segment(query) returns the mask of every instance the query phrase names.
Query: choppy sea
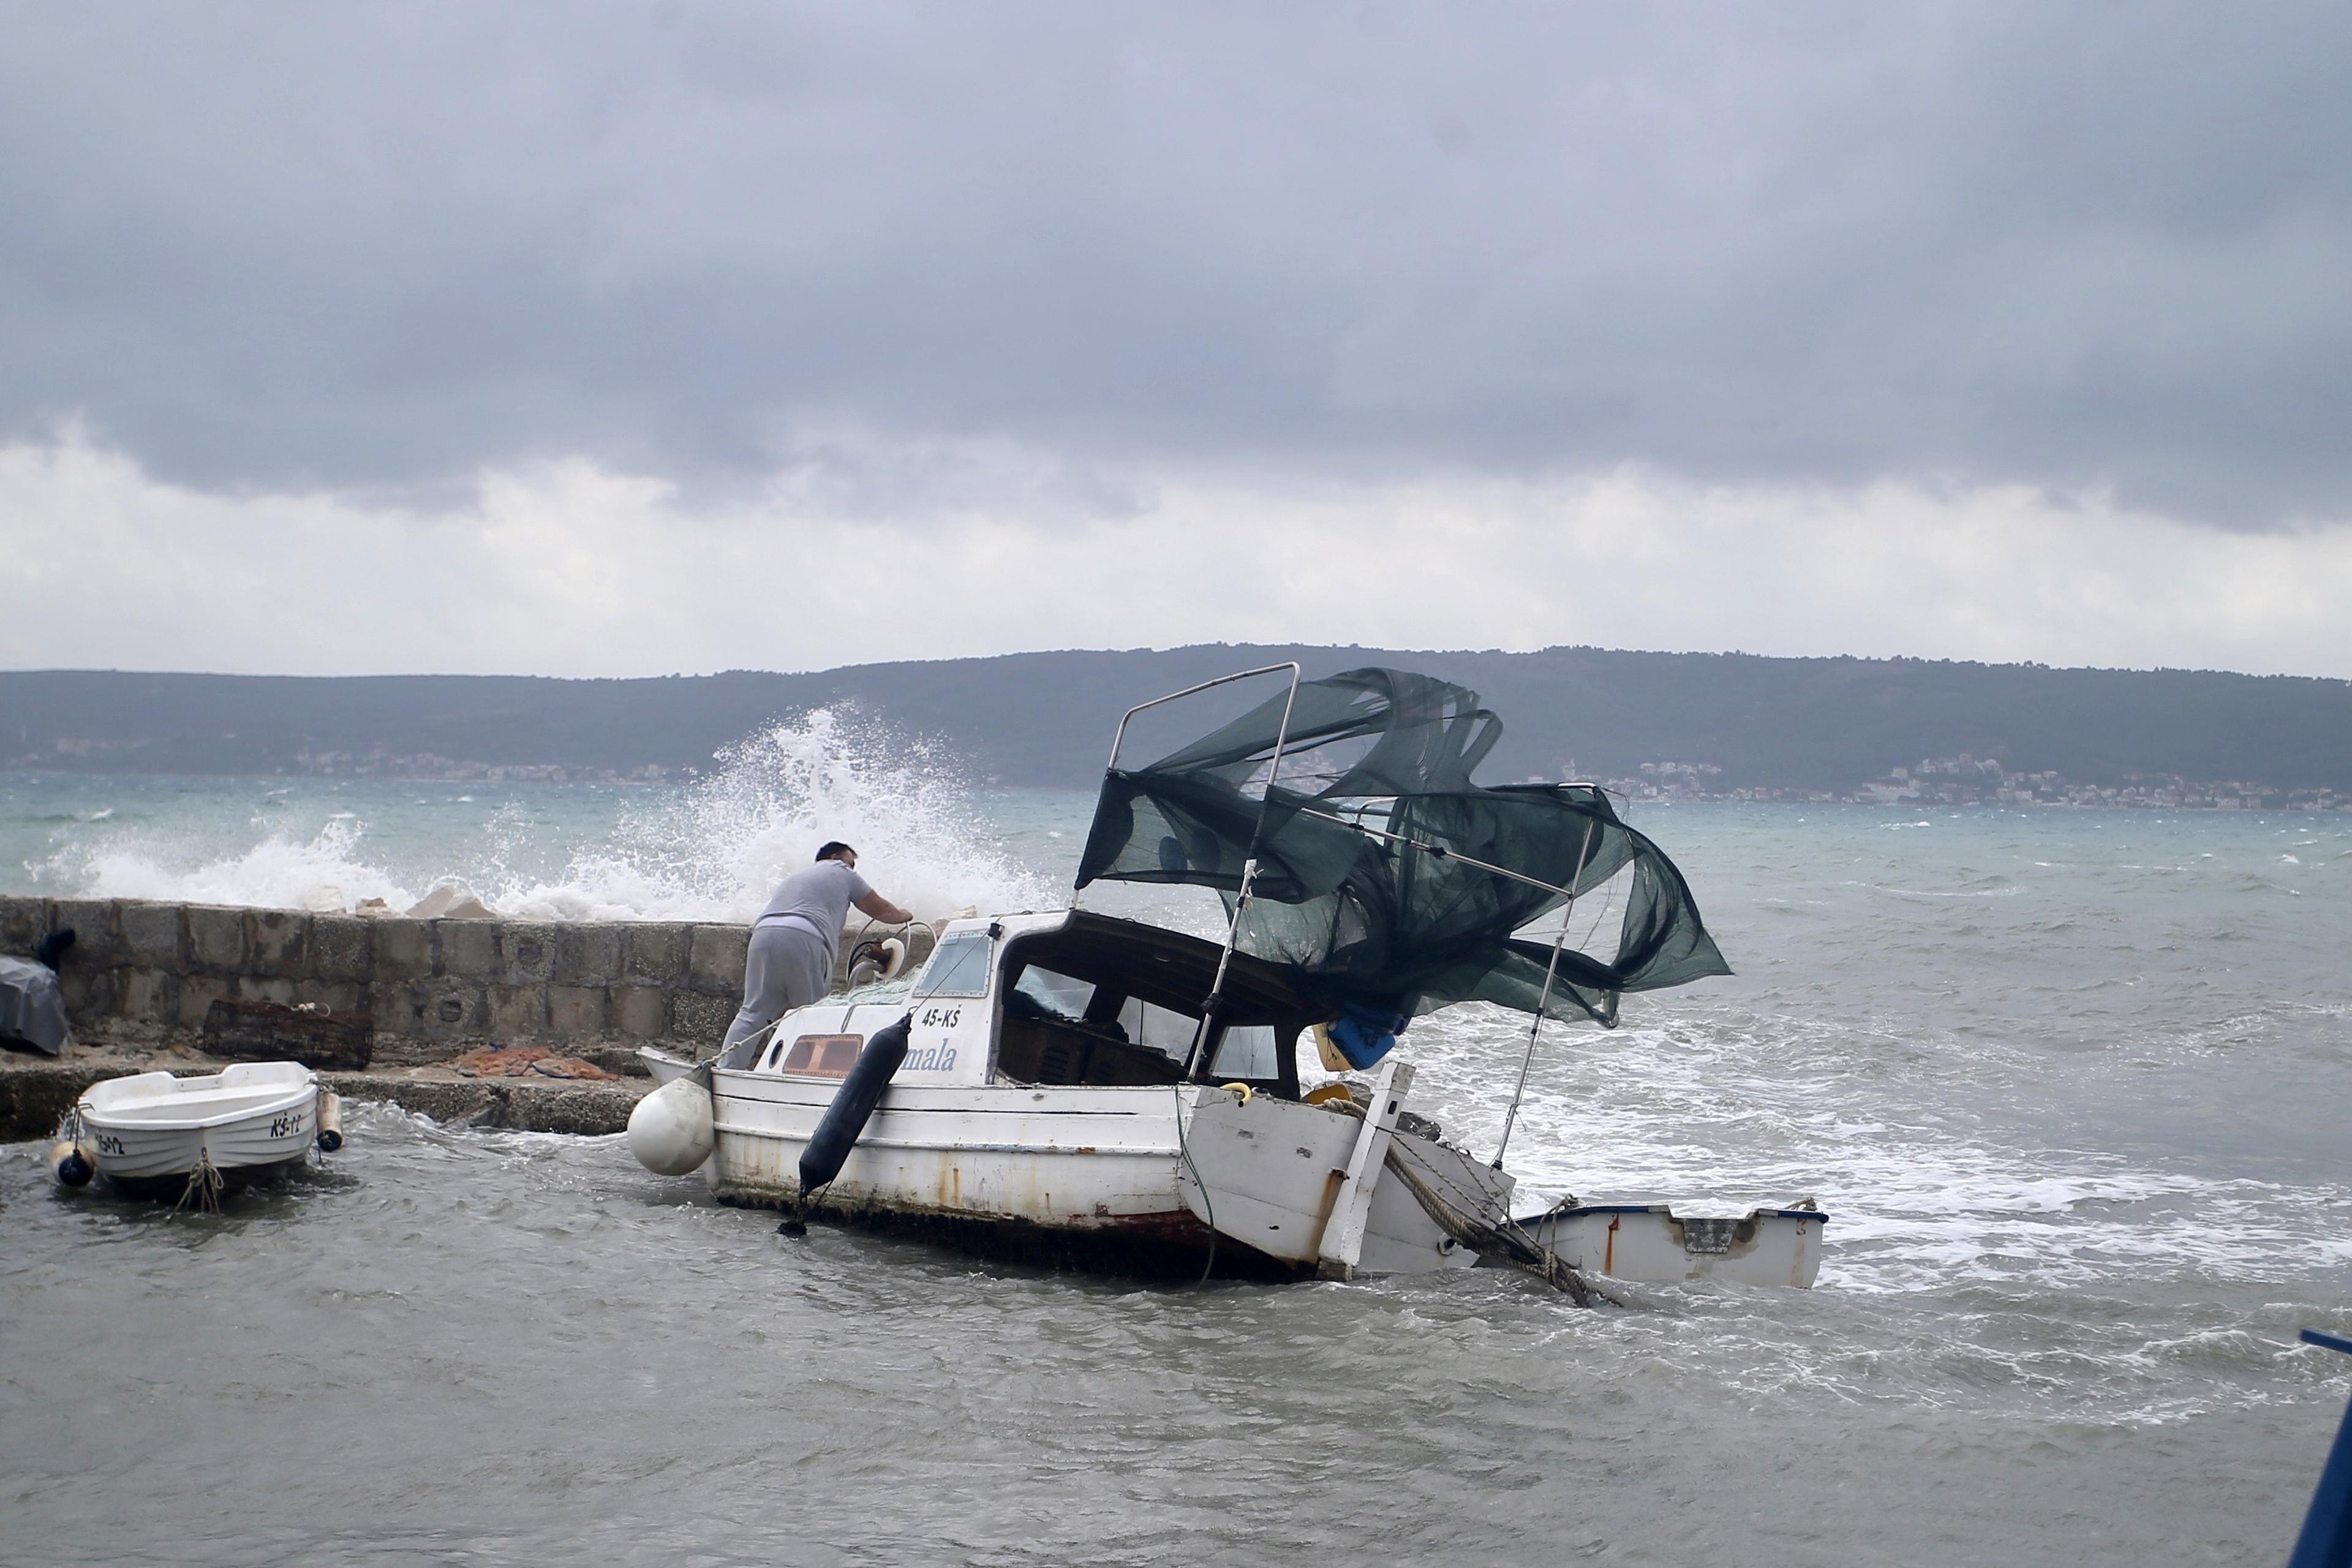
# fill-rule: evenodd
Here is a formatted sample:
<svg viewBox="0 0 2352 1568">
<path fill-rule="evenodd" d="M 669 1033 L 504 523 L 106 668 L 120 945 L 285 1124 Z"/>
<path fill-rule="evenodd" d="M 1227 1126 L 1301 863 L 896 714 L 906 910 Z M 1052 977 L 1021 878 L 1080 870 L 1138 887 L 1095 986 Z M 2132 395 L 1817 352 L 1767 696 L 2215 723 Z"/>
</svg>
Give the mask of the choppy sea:
<svg viewBox="0 0 2352 1568">
<path fill-rule="evenodd" d="M 201 1218 L 52 1187 L 32 1144 L 0 1151 L 0 1560 L 78 1563 L 2279 1563 L 2352 1387 L 2352 1362 L 2296 1344 L 2299 1327 L 2352 1328 L 2352 816 L 1682 805 L 1634 816 L 1684 868 L 1736 975 L 1628 1002 L 1620 1029 L 1547 1032 L 1511 1156 L 1527 1186 L 1581 1194 L 1819 1200 L 1833 1218 L 1816 1289 L 1637 1289 L 1629 1307 L 1588 1311 L 1500 1272 L 1339 1285 L 1174 1287 L 1040 1272 L 822 1227 L 803 1241 L 636 1167 L 619 1142 L 441 1127 L 387 1109 L 357 1111 L 346 1149 L 294 1185 Z M 743 916 L 824 837 L 852 840 L 886 894 L 934 906 L 1034 907 L 1064 898 L 1090 801 L 963 781 L 947 761 L 815 720 L 749 740 L 706 780 L 666 787 L 0 775 L 0 889 L 341 908 L 459 881 L 502 910 L 547 918 Z M 1449 1137 L 1492 1146 L 1525 1037 L 1513 1017 L 1470 1006 L 1418 1022 L 1404 1043 Z"/>
</svg>

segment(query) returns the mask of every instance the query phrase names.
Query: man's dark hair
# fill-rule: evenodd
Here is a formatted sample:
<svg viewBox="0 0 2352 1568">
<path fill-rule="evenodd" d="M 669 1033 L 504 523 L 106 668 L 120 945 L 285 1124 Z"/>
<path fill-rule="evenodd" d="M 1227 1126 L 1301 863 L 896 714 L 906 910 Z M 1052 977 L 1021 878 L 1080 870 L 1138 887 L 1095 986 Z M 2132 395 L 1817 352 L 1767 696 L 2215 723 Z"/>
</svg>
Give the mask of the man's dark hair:
<svg viewBox="0 0 2352 1568">
<path fill-rule="evenodd" d="M 815 856 L 816 862 L 820 863 L 835 858 L 843 852 L 854 852 L 848 844 L 838 841 L 828 841 L 820 847 Z"/>
</svg>

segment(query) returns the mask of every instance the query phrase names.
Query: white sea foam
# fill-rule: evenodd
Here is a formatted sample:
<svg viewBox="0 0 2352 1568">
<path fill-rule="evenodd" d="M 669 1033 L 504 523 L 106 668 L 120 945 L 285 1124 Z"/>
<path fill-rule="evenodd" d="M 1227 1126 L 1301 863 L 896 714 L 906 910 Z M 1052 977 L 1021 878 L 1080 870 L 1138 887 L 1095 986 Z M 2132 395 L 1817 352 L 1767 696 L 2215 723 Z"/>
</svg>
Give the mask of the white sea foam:
<svg viewBox="0 0 2352 1568">
<path fill-rule="evenodd" d="M 2352 1241 L 2335 1222 L 2352 1188 L 2200 1175 L 2098 1150 L 2053 1148 L 1885 1096 L 1883 1083 L 1798 1069 L 1776 1041 L 1689 1024 L 1673 1028 L 1628 1026 L 1607 1036 L 1565 1028 L 1546 1037 L 1509 1150 L 1528 1208 L 1570 1189 L 1588 1199 L 1670 1198 L 1700 1213 L 1816 1196 L 1832 1215 L 1833 1289 L 1865 1293 L 1906 1292 L 1976 1279 L 2076 1289 L 2189 1268 L 2213 1277 L 2273 1280 L 2329 1274 L 2352 1265 Z M 1471 1005 L 1415 1022 L 1412 1037 L 1423 1110 L 1482 1154 L 1494 1146 L 1524 1032 L 1515 1017 Z M 1979 1041 L 1969 1047 L 1970 1068 L 2012 1077 L 2032 1058 L 2000 1059 L 2000 1047 Z"/>
<path fill-rule="evenodd" d="M 71 893 L 291 908 L 349 909 L 372 898 L 402 910 L 436 886 L 456 884 L 505 914 L 548 920 L 648 919 L 744 921 L 757 914 L 782 876 L 810 863 L 822 842 L 838 838 L 858 848 L 861 872 L 887 897 L 931 918 L 972 906 L 990 910 L 1051 906 L 1059 895 L 1004 849 L 954 761 L 850 712 L 821 710 L 753 735 L 720 753 L 718 771 L 689 784 L 647 792 L 608 816 L 549 816 L 510 803 L 495 810 L 472 837 L 441 828 L 431 845 L 403 852 L 371 826 L 364 811 L 334 810 L 308 839 L 263 816 L 252 822 L 258 839 L 224 850 L 217 835 L 207 843 L 184 827 L 77 838 L 35 868 L 36 880 Z"/>
<path fill-rule="evenodd" d="M 404 910 L 415 896 L 394 876 L 360 857 L 363 830 L 356 819 L 331 818 L 315 837 L 304 842 L 272 831 L 242 851 L 224 856 L 188 855 L 178 843 L 148 836 L 105 838 L 62 848 L 41 869 L 44 881 L 87 896 L 134 898 L 279 908 L 348 909 L 367 899 L 376 898 Z"/>
<path fill-rule="evenodd" d="M 722 754 L 715 775 L 624 813 L 609 841 L 579 848 L 557 879 L 501 877 L 492 882 L 491 902 L 504 912 L 554 919 L 685 918 L 747 920 L 757 914 L 783 876 L 806 865 L 827 839 L 849 842 L 859 851 L 860 871 L 885 895 L 932 918 L 973 906 L 986 910 L 1043 906 L 1053 894 L 1002 848 L 995 832 L 972 804 L 970 784 L 951 760 L 849 713 L 819 710 L 743 741 Z"/>
</svg>

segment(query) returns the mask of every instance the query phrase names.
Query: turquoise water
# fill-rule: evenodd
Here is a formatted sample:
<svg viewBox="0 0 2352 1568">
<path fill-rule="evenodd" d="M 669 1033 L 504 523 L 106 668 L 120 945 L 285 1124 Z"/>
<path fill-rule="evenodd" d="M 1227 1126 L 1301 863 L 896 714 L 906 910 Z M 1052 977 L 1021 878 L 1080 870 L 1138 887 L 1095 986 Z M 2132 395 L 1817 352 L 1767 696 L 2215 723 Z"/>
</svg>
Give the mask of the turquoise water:
<svg viewBox="0 0 2352 1568">
<path fill-rule="evenodd" d="M 617 1143 L 454 1130 L 370 1110 L 328 1174 L 221 1220 L 179 1221 L 46 1184 L 29 1147 L 0 1164 L 11 1267 L 0 1285 L 0 1467 L 14 1478 L 0 1547 L 74 1560 L 536 1562 L 561 1551 L 601 1561 L 1257 1563 L 1280 1552 L 1405 1562 L 2279 1563 L 2352 1381 L 2294 1331 L 2352 1323 L 2352 816 L 1707 806 L 1656 808 L 1636 818 L 1681 864 L 1737 974 L 1627 1004 L 1623 1028 L 1547 1033 L 1511 1158 L 1528 1185 L 1585 1195 L 1817 1196 L 1834 1217 L 1816 1290 L 1637 1290 L 1632 1310 L 1583 1313 L 1502 1276 L 1190 1292 L 1049 1276 L 822 1229 L 805 1244 L 635 1168 Z M 822 836 L 852 838 L 893 896 L 997 907 L 1058 899 L 1087 820 L 1083 795 L 977 791 L 929 762 L 833 753 L 800 734 L 750 768 L 685 789 L 0 777 L 0 878 L 13 889 L 395 904 L 454 878 L 517 913 L 741 914 Z M 1491 1149 L 1525 1037 L 1518 1019 L 1469 1006 L 1417 1022 L 1403 1044 L 1447 1135 Z"/>
<path fill-rule="evenodd" d="M 403 910 L 441 883 L 459 883 L 504 913 L 538 918 L 750 919 L 779 881 L 830 837 L 856 843 L 864 868 L 899 900 L 932 913 L 972 904 L 997 909 L 1056 900 L 1067 871 L 1039 872 L 1075 860 L 1076 847 L 1055 836 L 1083 830 L 1085 802 L 1065 792 L 1009 792 L 976 786 L 948 763 L 820 713 L 746 739 L 702 780 L 677 785 L 0 774 L 0 890 L 180 899 L 327 910 L 378 900 Z"/>
</svg>

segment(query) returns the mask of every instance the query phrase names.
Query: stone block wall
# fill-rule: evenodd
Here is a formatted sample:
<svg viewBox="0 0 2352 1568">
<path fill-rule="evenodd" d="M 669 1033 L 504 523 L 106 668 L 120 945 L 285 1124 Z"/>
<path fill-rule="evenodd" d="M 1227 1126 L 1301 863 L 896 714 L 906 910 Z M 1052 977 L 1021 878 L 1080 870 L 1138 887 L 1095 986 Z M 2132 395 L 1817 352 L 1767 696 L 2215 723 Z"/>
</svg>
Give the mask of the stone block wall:
<svg viewBox="0 0 2352 1568">
<path fill-rule="evenodd" d="M 77 1038 L 120 1045 L 194 1042 L 213 1001 L 226 998 L 320 1004 L 332 1014 L 372 1020 L 374 1064 L 393 1067 L 439 1062 L 492 1042 L 585 1047 L 648 1045 L 699 1055 L 717 1045 L 739 1005 L 748 926 L 672 922 L 532 922 L 505 920 L 377 918 L 126 900 L 76 900 L 0 895 L 0 952 L 28 956 L 50 931 L 71 926 L 78 936 L 59 975 Z M 910 963 L 927 955 L 929 940 L 919 936 Z"/>
</svg>

